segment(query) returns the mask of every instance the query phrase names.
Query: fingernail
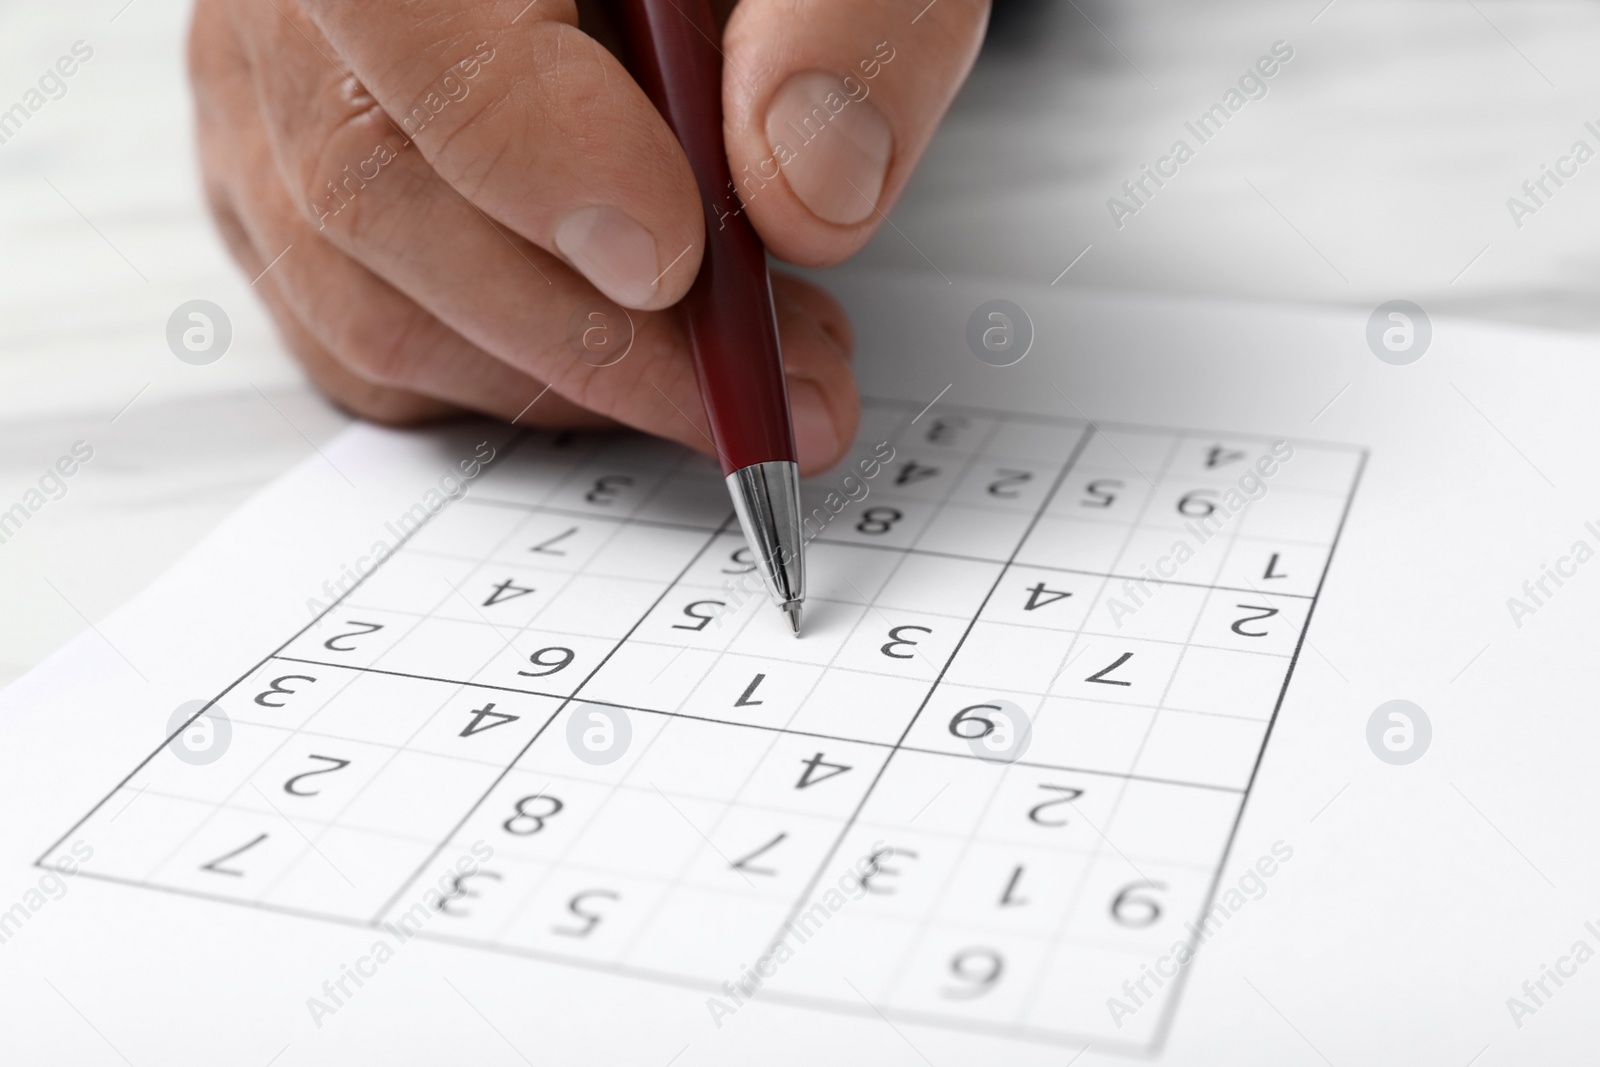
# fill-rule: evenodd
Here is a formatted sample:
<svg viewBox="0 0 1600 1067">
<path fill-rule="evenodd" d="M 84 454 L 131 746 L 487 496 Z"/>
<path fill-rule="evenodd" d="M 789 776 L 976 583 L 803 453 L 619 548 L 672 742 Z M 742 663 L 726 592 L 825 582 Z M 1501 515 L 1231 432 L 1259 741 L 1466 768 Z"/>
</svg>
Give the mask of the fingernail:
<svg viewBox="0 0 1600 1067">
<path fill-rule="evenodd" d="M 813 383 L 807 380 L 791 378 L 787 384 L 798 459 L 803 469 L 814 470 L 828 465 L 838 453 L 839 440 L 833 419 L 820 389 Z"/>
<path fill-rule="evenodd" d="M 766 133 L 775 164 L 782 170 L 791 189 L 812 213 L 824 221 L 844 225 L 859 223 L 873 213 L 881 193 L 894 143 L 888 121 L 869 98 L 853 99 L 842 79 L 819 70 L 793 74 L 774 96 L 766 115 Z M 860 96 L 865 84 L 851 80 Z"/>
<path fill-rule="evenodd" d="M 553 239 L 560 253 L 601 292 L 623 306 L 638 308 L 649 304 L 656 292 L 659 269 L 655 241 L 647 230 L 622 211 L 607 205 L 579 208 L 560 220 L 555 227 Z"/>
</svg>

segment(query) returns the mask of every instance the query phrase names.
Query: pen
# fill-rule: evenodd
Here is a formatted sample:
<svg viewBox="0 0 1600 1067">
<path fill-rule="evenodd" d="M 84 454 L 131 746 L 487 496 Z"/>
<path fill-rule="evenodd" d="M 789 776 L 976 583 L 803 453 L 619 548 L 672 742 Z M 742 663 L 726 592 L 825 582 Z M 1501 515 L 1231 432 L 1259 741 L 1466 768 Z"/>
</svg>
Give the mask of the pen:
<svg viewBox="0 0 1600 1067">
<path fill-rule="evenodd" d="M 706 244 L 698 276 L 681 305 L 711 434 L 740 524 L 768 591 L 798 636 L 805 589 L 798 466 L 764 246 L 743 212 L 718 212 L 715 205 L 733 186 L 724 144 L 721 89 L 722 59 L 709 0 L 611 0 L 608 7 L 631 72 L 679 139 L 696 178 L 706 213 Z"/>
</svg>

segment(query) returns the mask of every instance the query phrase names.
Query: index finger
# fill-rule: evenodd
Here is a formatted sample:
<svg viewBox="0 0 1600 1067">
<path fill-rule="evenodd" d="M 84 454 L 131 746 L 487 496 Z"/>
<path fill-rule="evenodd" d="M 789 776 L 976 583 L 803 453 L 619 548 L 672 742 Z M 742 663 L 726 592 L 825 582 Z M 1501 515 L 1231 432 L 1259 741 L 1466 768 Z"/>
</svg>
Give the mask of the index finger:
<svg viewBox="0 0 1600 1067">
<path fill-rule="evenodd" d="M 682 297 L 697 274 L 703 244 L 703 213 L 692 172 L 675 137 L 639 87 L 606 48 L 578 29 L 573 0 L 421 0 L 390 8 L 331 0 L 302 0 L 303 6 L 361 82 L 440 176 L 495 220 L 566 261 L 615 301 L 635 308 L 662 308 Z"/>
</svg>

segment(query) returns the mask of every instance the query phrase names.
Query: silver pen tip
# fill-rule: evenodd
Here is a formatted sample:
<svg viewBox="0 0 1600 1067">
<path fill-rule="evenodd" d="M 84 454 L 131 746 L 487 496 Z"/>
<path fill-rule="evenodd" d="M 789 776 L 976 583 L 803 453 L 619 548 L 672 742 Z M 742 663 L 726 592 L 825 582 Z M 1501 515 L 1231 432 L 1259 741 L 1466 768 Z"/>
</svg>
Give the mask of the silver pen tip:
<svg viewBox="0 0 1600 1067">
<path fill-rule="evenodd" d="M 801 607 L 800 602 L 791 602 L 781 606 L 782 610 L 786 613 L 794 635 L 798 637 L 800 633 Z"/>
</svg>

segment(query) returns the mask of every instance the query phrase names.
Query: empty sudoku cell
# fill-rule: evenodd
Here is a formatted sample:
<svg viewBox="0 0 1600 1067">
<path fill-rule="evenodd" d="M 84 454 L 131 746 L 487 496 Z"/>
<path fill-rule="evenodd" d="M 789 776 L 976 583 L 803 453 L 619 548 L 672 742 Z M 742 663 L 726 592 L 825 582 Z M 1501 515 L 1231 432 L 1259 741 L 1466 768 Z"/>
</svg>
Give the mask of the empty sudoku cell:
<svg viewBox="0 0 1600 1067">
<path fill-rule="evenodd" d="M 132 784 L 121 787 L 81 826 L 50 853 L 45 862 L 53 868 L 82 857 L 72 849 L 80 843 L 93 851 L 82 869 L 110 877 L 134 881 L 148 880 L 165 858 L 178 849 L 218 810 L 213 804 L 155 795 Z"/>
<path fill-rule="evenodd" d="M 520 766 L 511 769 L 476 807 L 455 834 L 446 852 L 466 850 L 471 842 L 484 841 L 500 856 L 522 860 L 554 863 L 560 860 L 606 803 L 612 792 L 612 785 L 554 775 Z"/>
<path fill-rule="evenodd" d="M 1341 493 L 1309 492 L 1273 486 L 1265 495 L 1251 503 L 1244 513 L 1242 530 L 1244 534 L 1257 539 L 1268 540 L 1278 539 L 1317 543 L 1332 543 L 1345 508 L 1345 496 Z"/>
<path fill-rule="evenodd" d="M 1099 425 L 1081 453 L 1075 466 L 1099 469 L 1147 484 L 1157 481 L 1161 473 L 1175 455 L 1180 444 L 1180 436 L 1171 432 Z"/>
<path fill-rule="evenodd" d="M 651 608 L 663 593 L 663 585 L 656 581 L 602 577 L 579 574 L 563 585 L 533 622 L 547 619 L 563 633 L 617 639 L 622 639 Z"/>
<path fill-rule="evenodd" d="M 532 772 L 590 782 L 617 783 L 627 779 L 636 763 L 651 746 L 657 736 L 672 720 L 671 715 L 634 710 L 577 699 L 569 702 L 520 759 L 516 767 Z"/>
<path fill-rule="evenodd" d="M 882 915 L 865 913 L 857 905 L 857 896 L 838 889 L 836 898 L 819 892 L 778 936 L 794 955 L 788 957 L 764 987 L 774 991 L 844 1000 L 864 996 L 874 1003 L 880 1002 L 885 987 L 917 934 L 918 926 L 908 921 L 886 921 Z"/>
<path fill-rule="evenodd" d="M 646 708 L 668 712 L 677 710 L 694 690 L 718 655 L 717 651 L 646 643 L 630 640 L 621 644 L 583 686 L 582 699 L 611 703 L 632 708 Z"/>
<path fill-rule="evenodd" d="M 723 803 L 668 796 L 657 789 L 618 789 L 590 819 L 564 861 L 595 869 L 617 871 L 655 879 L 673 879 L 704 842 L 703 834 L 710 830 L 725 807 Z"/>
<path fill-rule="evenodd" d="M 1103 635 L 1132 637 L 1181 643 L 1187 641 L 1206 603 L 1208 589 L 1173 583 L 1141 582 L 1131 578 L 1111 578 L 1096 601 L 1083 628 L 1089 632 Z"/>
<path fill-rule="evenodd" d="M 369 667 L 384 657 L 385 653 L 421 621 L 417 616 L 400 614 L 368 608 L 350 608 L 340 605 L 324 615 L 290 642 L 280 653 L 285 656 L 352 667 Z M 451 594 L 449 589 L 442 589 L 438 601 Z"/>
<path fill-rule="evenodd" d="M 1212 590 L 1189 639 L 1193 644 L 1288 656 L 1293 653 L 1306 624 L 1310 600 L 1287 596 L 1267 596 L 1223 590 Z"/>
<path fill-rule="evenodd" d="M 1018 510 L 1000 510 L 949 503 L 943 506 L 927 524 L 913 546 L 916 551 L 975 557 L 1002 563 L 1011 558 L 1028 530 L 1033 518 L 1032 513 Z"/>
<path fill-rule="evenodd" d="M 508 765 L 552 718 L 562 704 L 560 699 L 489 690 L 467 688 L 449 698 L 405 744 L 410 749 L 501 766 Z"/>
<path fill-rule="evenodd" d="M 870 828 L 877 837 L 893 837 L 902 833 L 927 834 L 957 841 L 974 831 L 1005 774 L 1005 765 L 961 756 L 896 750 L 857 816 L 857 826 Z"/>
<path fill-rule="evenodd" d="M 1014 845 L 976 841 L 969 843 L 944 888 L 937 907 L 935 922 L 948 929 L 1048 935 L 1056 931 L 1090 865 L 1088 854 L 1024 848 Z"/>
<path fill-rule="evenodd" d="M 806 696 L 799 712 L 787 726 L 795 731 L 888 744 L 898 739 L 928 694 L 928 682 L 856 671 L 828 670 Z"/>
<path fill-rule="evenodd" d="M 969 617 L 978 613 L 1003 568 L 993 563 L 957 559 L 933 558 L 909 553 L 900 561 L 872 601 L 879 609 Z"/>
<path fill-rule="evenodd" d="M 218 704 L 232 721 L 296 729 L 345 686 L 363 676 L 360 671 L 300 663 L 273 658 L 268 660 L 224 694 Z"/>
<path fill-rule="evenodd" d="M 1167 1003 L 1176 990 L 1179 968 L 1168 948 L 1156 953 L 1138 949 L 1102 948 L 1078 944 L 1056 945 L 1036 984 L 1024 1021 L 1033 1028 L 1100 1039 L 1096 1044 L 1114 1049 L 1142 1050 L 1154 1038 Z M 1159 979 L 1147 978 L 1149 969 L 1161 965 L 1169 974 Z M 1131 983 L 1144 981 L 1143 990 Z"/>
<path fill-rule="evenodd" d="M 965 466 L 964 459 L 911 448 L 896 453 L 871 483 L 870 494 L 897 501 L 919 501 L 936 503 L 945 499 L 954 489 Z"/>
<path fill-rule="evenodd" d="M 690 697 L 679 710 L 684 714 L 733 722 L 782 727 L 790 721 L 822 675 L 823 667 L 733 654 L 725 654 L 717 659 Z"/>
<path fill-rule="evenodd" d="M 339 825 L 386 834 L 405 836 L 431 842 L 445 838 L 466 811 L 488 790 L 500 773 L 496 768 L 430 754 L 403 751 L 396 753 L 338 816 Z"/>
<path fill-rule="evenodd" d="M 855 546 L 813 541 L 806 547 L 806 563 L 808 603 L 812 598 L 860 604 L 869 603 L 880 593 L 884 585 L 908 557 L 902 553 L 888 552 Z"/>
<path fill-rule="evenodd" d="M 1023 758 L 1030 762 L 1119 774 L 1130 773 L 1154 714 L 1152 709 L 1129 705 L 1070 699 L 1048 698 L 1034 716 L 1031 743 Z"/>
<path fill-rule="evenodd" d="M 311 734 L 400 747 L 441 707 L 454 697 L 462 687 L 455 683 L 416 679 L 374 672 L 364 672 L 344 686 L 300 727 Z M 306 672 L 313 675 L 322 668 L 307 665 Z"/>
<path fill-rule="evenodd" d="M 945 684 L 973 687 L 977 689 L 1042 694 L 1048 691 L 1075 636 L 1070 633 L 980 620 L 973 624 L 943 679 Z"/>
<path fill-rule="evenodd" d="M 1067 937 L 1103 946 L 1124 946 L 1165 951 L 1172 943 L 1189 939 L 1183 924 L 1200 909 L 1211 879 L 1210 871 L 1148 862 L 1136 863 L 1108 848 L 1097 854 L 1064 930 Z"/>
<path fill-rule="evenodd" d="M 1136 475 L 1113 469 L 1080 465 L 1069 470 L 1059 489 L 1051 499 L 1045 514 L 1052 517 L 1098 523 L 1131 525 L 1138 520 L 1154 487 L 1151 483 Z"/>
<path fill-rule="evenodd" d="M 148 870 L 147 879 L 158 884 L 247 900 L 255 900 L 298 859 L 307 839 L 289 822 L 280 816 L 224 807 L 211 809 L 207 818 L 158 865 Z M 157 808 L 153 803 L 147 812 Z"/>
<path fill-rule="evenodd" d="M 736 981 L 767 952 L 774 929 L 782 914 L 782 905 L 766 899 L 735 896 L 681 886 L 671 892 L 653 915 L 647 928 L 626 948 L 624 960 L 629 966 L 675 974 L 686 974 L 719 983 Z"/>
<path fill-rule="evenodd" d="M 705 548 L 710 539 L 708 533 L 703 531 L 641 524 L 630 524 L 624 526 L 608 539 L 583 568 L 590 574 L 670 583 L 675 580 Z"/>
<path fill-rule="evenodd" d="M 1266 723 L 1262 721 L 1163 709 L 1156 717 L 1134 771 L 1142 776 L 1243 790 L 1248 786 L 1264 742 Z"/>
<path fill-rule="evenodd" d="M 1122 578 L 1171 581 L 1197 585 L 1212 585 L 1227 553 L 1236 528 L 1172 530 L 1141 526 L 1133 531 L 1116 562 L 1113 587 L 1120 590 Z"/>
<path fill-rule="evenodd" d="M 469 560 L 403 551 L 389 558 L 348 595 L 340 606 L 342 610 L 351 611 L 368 608 L 423 615 L 440 606 L 449 607 L 452 590 L 460 586 L 474 567 Z"/>
<path fill-rule="evenodd" d="M 1014 558 L 1014 563 L 1022 566 L 1043 567 L 1103 574 L 1112 570 L 1130 537 L 1131 528 L 1118 524 L 1090 522 L 1042 516 L 1034 524 Z"/>
<path fill-rule="evenodd" d="M 379 669 L 427 678 L 466 682 L 493 663 L 523 631 L 513 626 L 498 626 L 481 620 L 467 621 L 430 617 L 417 620 L 406 635 L 380 660 L 373 665 Z M 494 684 L 513 684 L 498 679 Z"/>
<path fill-rule="evenodd" d="M 501 648 L 487 664 L 466 679 L 479 683 L 555 695 L 571 694 L 605 658 L 615 645 L 610 639 L 532 630 L 516 632 L 507 644 L 505 634 L 497 630 L 487 630 L 498 637 Z"/>
<path fill-rule="evenodd" d="M 985 933 L 935 926 L 925 930 L 904 964 L 894 990 L 884 1006 L 897 1010 L 1007 1023 L 1022 1010 L 1032 979 L 1044 961 L 1047 949 L 1039 939 L 1026 936 Z"/>
<path fill-rule="evenodd" d="M 1133 779 L 1125 784 L 1112 822 L 1104 828 L 1107 839 L 1131 859 L 1142 863 L 1144 859 L 1211 870 L 1219 861 L 1226 848 L 1242 802 L 1242 794 L 1232 790 L 1202 788 Z"/>
<path fill-rule="evenodd" d="M 1185 651 L 1172 685 L 1163 702 L 1163 707 L 1264 720 L 1270 718 L 1276 707 L 1289 671 L 1290 661 L 1287 656 L 1238 652 L 1191 646 Z"/>
<path fill-rule="evenodd" d="M 1291 442 L 1292 454 L 1285 459 L 1279 452 L 1277 468 L 1264 477 L 1275 487 L 1291 488 L 1347 494 L 1351 488 L 1362 459 L 1361 451 L 1350 448 L 1304 444 Z"/>
<path fill-rule="evenodd" d="M 823 818 L 844 819 L 854 813 L 890 753 L 884 747 L 785 734 L 769 735 L 768 747 L 738 795 L 738 803 L 764 809 L 780 809 Z"/>
<path fill-rule="evenodd" d="M 525 516 L 522 525 L 493 549 L 492 560 L 517 566 L 532 566 L 541 570 L 571 572 L 583 570 L 591 557 L 625 525 L 613 520 L 536 512 Z"/>
<path fill-rule="evenodd" d="M 900 431 L 917 412 L 901 405 L 863 399 L 858 427 L 850 455 L 854 456 L 859 453 L 871 454 L 874 446 L 898 439 Z"/>
<path fill-rule="evenodd" d="M 665 883 L 626 876 L 620 872 L 558 866 L 537 877 L 530 888 L 525 888 L 512 919 L 496 933 L 497 940 L 514 946 L 583 959 L 617 961 L 646 925 L 668 890 Z"/>
<path fill-rule="evenodd" d="M 966 619 L 873 608 L 867 611 L 834 660 L 834 665 L 842 668 L 870 671 L 932 681 L 944 667 L 967 625 Z"/>
<path fill-rule="evenodd" d="M 738 807 L 728 809 L 706 832 L 706 840 L 680 874 L 680 882 L 699 888 L 741 896 L 761 897 L 783 907 L 803 889 L 836 840 L 841 826 L 837 819 L 819 819 L 792 813 Z"/>
<path fill-rule="evenodd" d="M 722 526 L 733 514 L 731 499 L 725 482 L 713 462 L 694 463 L 692 469 L 683 469 L 670 476 L 657 491 L 636 510 L 633 517 L 639 521 L 696 527 L 709 532 Z"/>
<path fill-rule="evenodd" d="M 1023 512 L 1030 516 L 1037 511 L 1054 484 L 1062 462 L 1033 462 L 1004 458 L 990 458 L 991 448 L 965 472 L 949 498 L 951 502 L 992 512 L 996 510 Z"/>
<path fill-rule="evenodd" d="M 1328 560 L 1329 548 L 1325 546 L 1278 541 L 1262 541 L 1240 536 L 1230 547 L 1227 558 L 1215 579 L 1217 585 L 1269 595 L 1279 593 L 1310 597 L 1316 594 Z"/>
<path fill-rule="evenodd" d="M 1002 422 L 984 448 L 984 456 L 1022 461 L 1026 463 L 1037 463 L 1057 468 L 1067 461 L 1082 439 L 1085 427 L 1079 422 L 1061 422 L 1012 417 Z"/>
<path fill-rule="evenodd" d="M 404 551 L 475 559 L 484 557 L 511 535 L 524 520 L 527 513 L 520 508 L 479 503 L 469 496 L 442 510 L 419 529 L 405 542 Z"/>
<path fill-rule="evenodd" d="M 313 822 L 326 824 L 334 821 L 341 810 L 365 787 L 394 755 L 395 749 L 345 740 L 295 734 L 274 751 L 235 793 L 230 804 L 239 808 L 284 816 L 298 825 Z"/>
<path fill-rule="evenodd" d="M 906 448 L 948 456 L 969 455 L 980 450 L 996 428 L 996 420 L 963 413 L 930 413 L 918 418 L 915 424 L 906 427 L 900 438 Z"/>
<path fill-rule="evenodd" d="M 314 844 L 295 837 L 300 850 L 286 871 L 267 888 L 260 898 L 263 903 L 288 908 L 370 919 L 427 858 L 431 844 L 332 826 L 313 835 Z"/>
<path fill-rule="evenodd" d="M 627 781 L 643 790 L 659 791 L 670 797 L 685 797 L 718 802 L 731 802 L 756 768 L 774 739 L 770 731 L 732 727 L 719 723 L 669 716 L 628 772 Z"/>
<path fill-rule="evenodd" d="M 599 435 L 579 435 L 563 431 L 554 433 L 534 432 L 504 450 L 469 490 L 472 495 L 530 505 L 538 505 L 571 475 L 574 469 L 597 451 L 605 442 Z"/>
<path fill-rule="evenodd" d="M 219 804 L 226 802 L 277 749 L 293 736 L 284 730 L 236 721 L 225 728 L 213 724 L 208 736 L 198 720 L 159 750 L 128 782 L 126 788 L 134 790 L 147 789 L 156 794 Z M 196 762 L 196 758 L 210 758 L 212 747 L 224 745 L 221 729 L 229 729 L 229 734 L 221 753 L 207 763 Z M 204 714 L 211 716 L 221 707 L 219 703 Z M 195 747 L 187 747 L 184 742 L 192 737 Z"/>
<path fill-rule="evenodd" d="M 802 517 L 804 532 L 820 541 L 904 550 L 914 543 L 937 509 L 934 503 L 904 500 L 891 500 L 869 497 L 860 504 L 848 506 L 835 513 L 820 500 L 804 502 Z"/>
<path fill-rule="evenodd" d="M 1087 634 L 1079 638 L 1050 690 L 1051 695 L 1073 698 L 1153 706 L 1159 701 L 1172 677 L 1183 651 L 1182 645 Z"/>
</svg>

